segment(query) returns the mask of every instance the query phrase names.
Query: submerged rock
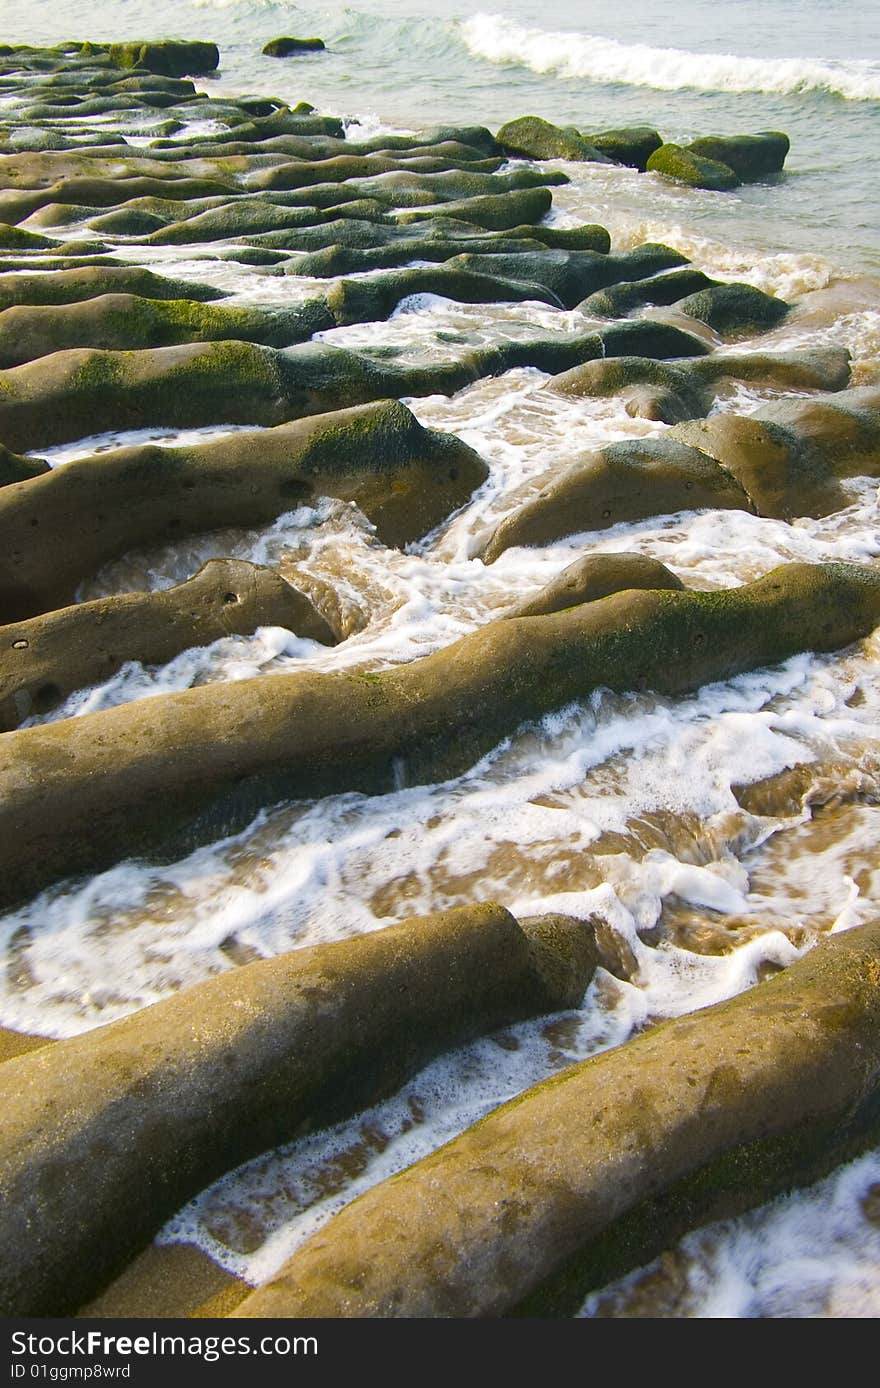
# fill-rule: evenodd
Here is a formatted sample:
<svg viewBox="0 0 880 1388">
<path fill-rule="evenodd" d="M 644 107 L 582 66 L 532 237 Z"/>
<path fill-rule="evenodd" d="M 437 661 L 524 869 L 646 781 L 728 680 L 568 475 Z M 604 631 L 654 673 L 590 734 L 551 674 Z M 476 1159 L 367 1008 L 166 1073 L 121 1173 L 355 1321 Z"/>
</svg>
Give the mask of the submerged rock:
<svg viewBox="0 0 880 1388">
<path fill-rule="evenodd" d="M 43 616 L 0 627 L 0 732 L 8 731 L 33 714 L 46 714 L 76 690 L 107 680 L 129 661 L 160 665 L 181 652 L 235 634 L 252 634 L 259 626 L 277 626 L 330 646 L 337 643 L 333 632 L 309 600 L 272 570 L 235 559 L 210 560 L 193 578 L 174 587 L 153 592 L 124 594 L 76 604 Z"/>
<path fill-rule="evenodd" d="M 591 924 L 557 916 L 519 923 L 502 907 L 491 904 L 464 907 L 401 922 L 354 938 L 295 951 L 237 968 L 102 1028 L 11 1060 L 0 1066 L 0 1098 L 6 1115 L 0 1145 L 0 1176 L 7 1194 L 0 1220 L 4 1238 L 20 1251 L 0 1268 L 0 1306 L 7 1315 L 69 1314 L 101 1289 L 186 1201 L 227 1170 L 313 1128 L 341 1119 L 390 1093 L 433 1055 L 523 1018 L 578 1005 L 595 969 L 596 951 Z M 79 1172 L 77 1181 L 53 1179 L 60 1165 Z"/>
<path fill-rule="evenodd" d="M 313 37 L 307 38 L 279 37 L 266 43 L 261 51 L 263 55 L 279 58 L 284 58 L 304 52 L 320 51 L 326 49 L 326 44 L 321 38 Z"/>
<path fill-rule="evenodd" d="M 518 727 L 603 687 L 622 692 L 643 687 L 674 695 L 807 650 L 835 650 L 871 632 L 880 620 L 880 572 L 851 564 L 790 564 L 743 588 L 708 592 L 630 591 L 540 617 L 501 619 L 431 655 L 378 673 L 273 675 L 155 697 L 96 714 L 5 734 L 0 779 L 0 890 L 4 904 L 27 896 L 66 874 L 97 870 L 132 854 L 154 853 L 177 860 L 196 845 L 244 828 L 261 808 L 286 799 L 355 790 L 378 793 L 458 776 Z M 42 478 L 20 486 L 38 490 Z"/>
<path fill-rule="evenodd" d="M 808 1184 L 877 1140 L 880 1061 L 880 926 L 875 922 L 829 938 L 782 973 L 726 1003 L 651 1028 L 635 1039 L 555 1075 L 506 1104 L 431 1155 L 362 1195 L 302 1246 L 279 1272 L 232 1312 L 233 1317 L 472 1317 L 572 1315 L 587 1292 L 650 1260 L 699 1224 L 749 1210 L 793 1186 Z"/>
</svg>

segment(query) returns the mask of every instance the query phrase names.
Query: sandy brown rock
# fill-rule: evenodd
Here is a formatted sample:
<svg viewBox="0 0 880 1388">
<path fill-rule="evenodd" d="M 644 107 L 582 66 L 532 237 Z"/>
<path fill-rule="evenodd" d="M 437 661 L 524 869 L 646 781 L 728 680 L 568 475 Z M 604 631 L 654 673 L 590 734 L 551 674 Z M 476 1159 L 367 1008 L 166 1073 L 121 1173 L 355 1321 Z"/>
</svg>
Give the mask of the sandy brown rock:
<svg viewBox="0 0 880 1388">
<path fill-rule="evenodd" d="M 256 526 L 325 494 L 355 503 L 365 512 L 386 544 L 401 544 L 425 534 L 459 506 L 487 476 L 486 463 L 455 436 L 424 429 L 400 402 L 386 401 L 300 420 L 268 431 L 241 431 L 211 442 L 180 448 L 137 445 L 75 461 L 46 475 L 0 489 L 0 609 L 7 622 L 71 602 L 77 585 L 104 563 L 136 547 L 228 526 Z M 45 553 L 52 552 L 52 565 L 45 564 Z"/>
<path fill-rule="evenodd" d="M 31 715 L 48 713 L 76 690 L 105 681 L 129 661 L 161 665 L 188 648 L 207 645 L 227 635 L 252 633 L 260 626 L 278 626 L 328 645 L 335 644 L 334 633 L 309 600 L 272 570 L 238 560 L 218 559 L 207 562 L 195 577 L 175 587 L 148 593 L 133 593 L 86 602 L 0 628 L 0 732 L 9 731 Z"/>
<path fill-rule="evenodd" d="M 261 808 L 284 799 L 355 790 L 376 793 L 459 775 L 523 723 L 589 695 L 598 685 L 621 691 L 650 687 L 673 695 L 806 650 L 834 650 L 869 633 L 880 619 L 880 573 L 857 565 L 788 565 L 743 588 L 709 592 L 629 591 L 544 616 L 499 620 L 430 656 L 375 674 L 277 675 L 192 689 L 65 721 L 6 733 L 0 777 L 0 893 L 5 901 L 20 899 L 65 874 L 96 870 L 133 853 L 177 859 L 196 845 L 245 826 Z"/>
<path fill-rule="evenodd" d="M 184 1202 L 225 1171 L 293 1137 L 356 1111 L 393 1090 L 434 1054 L 514 1020 L 579 1004 L 596 965 L 590 924 L 557 919 L 522 927 L 502 907 L 485 904 L 410 920 L 338 943 L 304 949 L 232 970 L 123 1020 L 0 1065 L 0 1092 L 6 1117 L 0 1141 L 0 1181 L 5 1194 L 0 1219 L 5 1244 L 19 1252 L 0 1269 L 0 1304 L 6 1314 L 64 1314 L 98 1292 Z M 62 1175 L 76 1169 L 76 1182 Z"/>
<path fill-rule="evenodd" d="M 596 601 L 617 592 L 633 589 L 658 589 L 681 590 L 684 586 L 679 578 L 656 559 L 636 553 L 613 553 L 584 556 L 567 567 L 534 597 L 519 605 L 506 615 L 512 618 L 544 615 L 584 603 Z"/>
<path fill-rule="evenodd" d="M 574 532 L 604 530 L 616 524 L 683 510 L 707 508 L 752 510 L 747 494 L 733 476 L 685 441 L 662 437 L 621 441 L 585 455 L 544 486 L 539 493 L 501 522 L 488 539 L 483 551 L 484 562 L 491 563 L 510 547 L 542 545 Z"/>
<path fill-rule="evenodd" d="M 477 1317 L 509 1314 L 572 1314 L 586 1291 L 650 1259 L 696 1224 L 741 1212 L 796 1184 L 806 1184 L 877 1139 L 880 1080 L 880 925 L 873 923 L 829 939 L 782 974 L 726 1003 L 660 1025 L 624 1045 L 554 1076 L 493 1113 L 440 1150 L 360 1197 L 306 1243 L 271 1280 L 232 1313 L 239 1317 Z"/>
</svg>

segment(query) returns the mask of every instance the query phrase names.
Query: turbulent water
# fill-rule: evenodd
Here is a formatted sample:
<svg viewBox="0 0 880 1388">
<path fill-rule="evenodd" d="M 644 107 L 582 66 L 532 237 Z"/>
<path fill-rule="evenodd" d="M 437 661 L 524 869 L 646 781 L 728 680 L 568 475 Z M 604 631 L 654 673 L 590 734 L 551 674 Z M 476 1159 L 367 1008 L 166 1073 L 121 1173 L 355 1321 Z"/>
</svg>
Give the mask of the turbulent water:
<svg viewBox="0 0 880 1388">
<path fill-rule="evenodd" d="M 803 656 L 678 698 L 600 693 L 521 730 L 459 779 L 375 797 L 350 794 L 273 809 L 240 834 L 163 868 L 127 862 L 79 886 L 60 886 L 0 921 L 0 1024 L 60 1037 L 91 1028 L 250 959 L 378 928 L 406 916 L 486 898 L 529 916 L 550 910 L 603 918 L 617 943 L 620 977 L 600 969 L 579 1011 L 515 1028 L 437 1061 L 381 1107 L 246 1166 L 201 1195 L 163 1235 L 194 1240 L 240 1277 L 260 1282 L 336 1209 L 535 1081 L 652 1023 L 731 996 L 800 956 L 822 934 L 875 916 L 880 898 L 880 694 L 878 634 L 839 656 Z M 548 6 L 521 3 L 483 14 L 407 0 L 344 9 L 229 0 L 38 4 L 1 7 L 4 39 L 21 40 L 171 36 L 215 38 L 223 50 L 223 75 L 204 88 L 305 98 L 368 129 L 410 129 L 432 121 L 497 123 L 530 111 L 586 129 L 651 121 L 668 137 L 781 127 L 793 137 L 786 176 L 727 195 L 683 189 L 617 166 L 566 165 L 572 184 L 554 190 L 555 220 L 605 223 L 618 250 L 651 238 L 681 249 L 711 275 L 748 281 L 799 304 L 784 325 L 735 349 L 844 345 L 854 354 L 854 383 L 880 380 L 880 246 L 872 220 L 870 162 L 880 145 L 880 38 L 876 13 L 817 0 L 633 5 Z M 384 549 L 361 514 L 338 501 L 293 511 L 262 532 L 224 532 L 129 556 L 103 571 L 79 596 L 164 587 L 191 575 L 208 557 L 230 554 L 273 565 L 295 581 L 323 580 L 336 590 L 350 638 L 332 651 L 273 628 L 183 654 L 161 670 L 128 665 L 106 685 L 77 694 L 50 717 L 69 717 L 174 689 L 272 671 L 377 669 L 432 652 L 513 607 L 584 552 L 637 551 L 662 560 L 692 588 L 734 587 L 787 560 L 880 562 L 877 482 L 851 481 L 847 510 L 790 525 L 733 511 L 685 513 L 506 553 L 489 568 L 476 557 L 480 537 L 572 455 L 613 439 L 662 432 L 666 426 L 630 417 L 617 400 L 569 400 L 545 391 L 541 372 L 519 369 L 445 397 L 407 401 L 422 423 L 457 433 L 491 463 L 491 477 L 462 513 L 405 553 Z M 660 1263 L 589 1299 L 583 1315 L 775 1316 L 876 1315 L 880 1304 L 880 1156 L 869 1155 L 809 1193 L 690 1238 Z M 423 296 L 405 302 L 390 319 L 322 334 L 339 346 L 390 344 L 419 361 L 502 337 L 585 330 L 585 318 L 536 304 L 467 306 Z M 321 287 L 166 248 L 153 250 L 151 268 L 223 286 L 244 303 L 276 303 Z M 324 36 L 329 53 L 282 63 L 258 55 L 264 40 L 282 33 Z M 48 452 L 52 465 L 140 438 L 192 438 L 160 429 L 84 440 Z M 742 387 L 716 407 L 748 413 L 773 393 Z M 775 788 L 743 810 L 736 789 L 776 775 Z"/>
</svg>

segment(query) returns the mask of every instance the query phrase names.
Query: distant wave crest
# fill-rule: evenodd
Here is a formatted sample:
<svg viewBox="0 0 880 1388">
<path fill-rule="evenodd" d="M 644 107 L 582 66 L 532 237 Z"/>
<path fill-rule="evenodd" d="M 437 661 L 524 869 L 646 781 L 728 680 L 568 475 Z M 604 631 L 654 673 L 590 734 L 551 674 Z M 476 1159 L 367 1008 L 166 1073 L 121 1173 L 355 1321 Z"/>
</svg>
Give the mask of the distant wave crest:
<svg viewBox="0 0 880 1388">
<path fill-rule="evenodd" d="M 461 23 L 461 33 L 470 52 L 491 62 L 517 64 L 542 74 L 584 78 L 597 83 L 616 83 L 665 90 L 688 88 L 708 91 L 759 92 L 785 94 L 815 91 L 832 93 L 850 100 L 880 99 L 880 63 L 869 61 L 833 61 L 805 58 L 753 58 L 629 44 L 591 34 L 526 28 L 500 15 L 480 13 Z"/>
</svg>

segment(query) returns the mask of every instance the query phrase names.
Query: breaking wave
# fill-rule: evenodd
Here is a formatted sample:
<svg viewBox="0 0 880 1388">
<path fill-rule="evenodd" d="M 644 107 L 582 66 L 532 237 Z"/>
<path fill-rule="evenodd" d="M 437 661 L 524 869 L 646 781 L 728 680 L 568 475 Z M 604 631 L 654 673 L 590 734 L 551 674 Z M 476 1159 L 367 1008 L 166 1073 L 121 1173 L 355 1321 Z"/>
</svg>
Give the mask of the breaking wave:
<svg viewBox="0 0 880 1388">
<path fill-rule="evenodd" d="M 838 61 L 809 58 L 757 58 L 623 43 L 596 35 L 524 27 L 500 15 L 481 13 L 463 22 L 460 29 L 466 46 L 475 55 L 498 64 L 518 64 L 540 74 L 554 74 L 563 78 L 584 78 L 597 83 L 616 83 L 665 90 L 691 89 L 713 91 L 791 94 L 819 91 L 852 100 L 880 100 L 880 63 L 869 60 Z"/>
</svg>

